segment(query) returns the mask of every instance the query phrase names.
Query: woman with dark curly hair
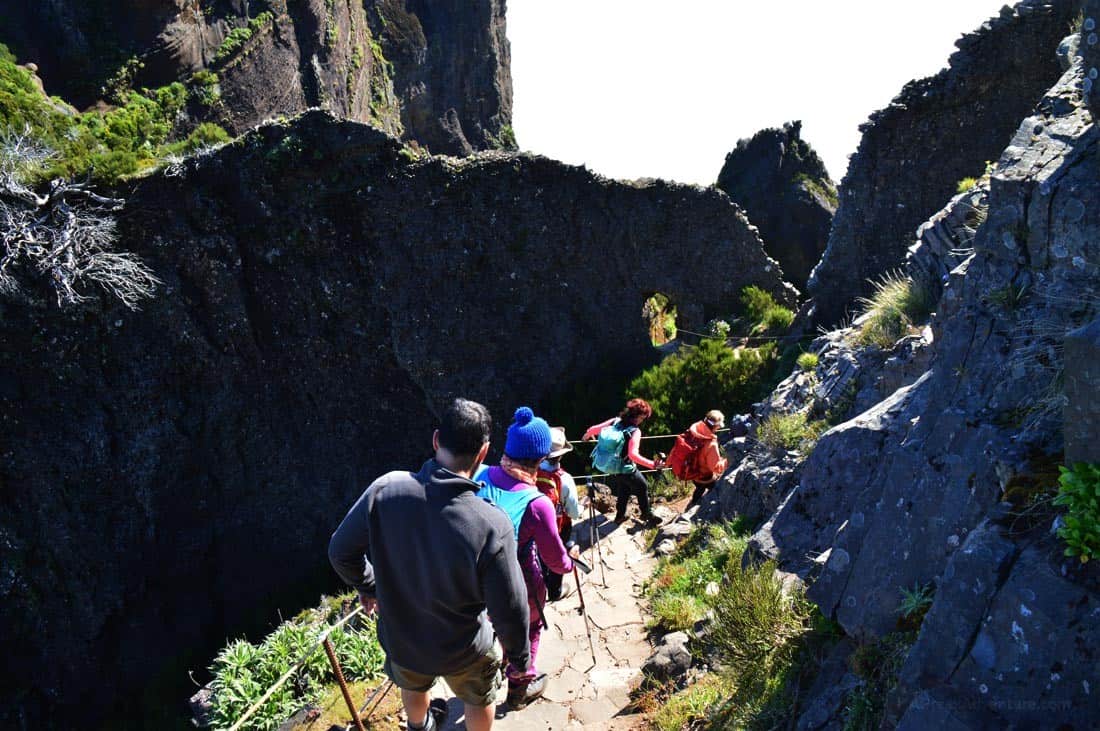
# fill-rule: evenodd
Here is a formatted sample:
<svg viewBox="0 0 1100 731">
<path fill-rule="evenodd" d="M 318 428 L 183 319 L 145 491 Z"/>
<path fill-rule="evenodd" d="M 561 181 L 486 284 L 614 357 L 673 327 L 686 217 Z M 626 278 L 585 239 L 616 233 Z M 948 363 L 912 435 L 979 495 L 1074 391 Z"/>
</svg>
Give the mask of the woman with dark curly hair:
<svg viewBox="0 0 1100 731">
<path fill-rule="evenodd" d="M 644 399 L 636 398 L 628 401 L 620 415 L 590 427 L 583 436 L 584 440 L 598 440 L 592 454 L 592 464 L 596 469 L 609 475 L 608 481 L 617 499 L 615 522 L 623 522 L 626 518 L 626 510 L 631 495 L 637 496 L 642 521 L 652 522 L 656 520 L 650 509 L 648 494 L 648 482 L 638 469 L 661 469 L 665 464 L 659 455 L 656 461 L 647 459 L 640 454 L 641 426 L 652 413 L 652 407 Z"/>
</svg>

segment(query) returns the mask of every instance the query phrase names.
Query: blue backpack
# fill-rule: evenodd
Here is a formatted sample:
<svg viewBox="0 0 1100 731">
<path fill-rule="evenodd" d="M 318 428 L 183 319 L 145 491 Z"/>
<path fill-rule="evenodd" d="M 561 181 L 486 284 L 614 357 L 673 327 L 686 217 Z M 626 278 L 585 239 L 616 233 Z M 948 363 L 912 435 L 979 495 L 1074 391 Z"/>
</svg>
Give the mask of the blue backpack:
<svg viewBox="0 0 1100 731">
<path fill-rule="evenodd" d="M 602 429 L 598 436 L 598 440 L 591 457 L 592 465 L 601 472 L 609 474 L 620 474 L 634 472 L 637 468 L 626 456 L 626 448 L 632 434 L 638 428 L 632 425 L 624 426 L 619 418 L 613 423 Z"/>
<path fill-rule="evenodd" d="M 488 467 L 477 472 L 474 479 L 482 486 L 475 494 L 500 509 L 507 515 L 513 526 L 514 532 L 514 537 L 518 543 L 520 524 L 529 504 L 543 494 L 534 485 L 526 489 L 512 491 L 503 489 L 494 484 L 489 477 Z"/>
</svg>

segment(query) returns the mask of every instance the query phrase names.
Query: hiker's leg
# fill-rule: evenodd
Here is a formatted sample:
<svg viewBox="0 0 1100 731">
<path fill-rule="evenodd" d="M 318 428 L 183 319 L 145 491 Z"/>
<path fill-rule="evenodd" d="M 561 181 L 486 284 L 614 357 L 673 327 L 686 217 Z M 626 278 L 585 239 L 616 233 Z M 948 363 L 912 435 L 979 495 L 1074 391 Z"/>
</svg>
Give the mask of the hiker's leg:
<svg viewBox="0 0 1100 731">
<path fill-rule="evenodd" d="M 536 666 L 536 661 L 542 628 L 542 613 L 535 601 L 545 602 L 546 591 L 545 584 L 540 587 L 529 587 L 529 623 L 530 659 L 528 668 L 531 673 L 537 673 Z M 541 597 L 539 590 L 541 588 Z"/>
<path fill-rule="evenodd" d="M 694 482 L 695 489 L 690 502 L 689 505 L 693 505 L 699 502 L 705 494 L 709 486 L 707 483 Z"/>
<path fill-rule="evenodd" d="M 426 725 L 430 701 L 430 692 L 425 692 L 413 691 L 402 689 L 401 694 L 402 700 L 410 727 L 415 728 L 421 728 Z"/>
<path fill-rule="evenodd" d="M 648 482 L 646 476 L 636 471 L 630 474 L 633 479 L 633 489 L 638 499 L 639 507 L 643 520 L 647 520 L 652 516 L 648 493 Z"/>
<path fill-rule="evenodd" d="M 628 475 L 619 474 L 610 476 L 608 480 L 611 484 L 613 492 L 616 497 L 616 511 L 615 522 L 621 522 L 626 519 L 628 505 L 630 496 L 630 491 L 625 482 Z"/>
<path fill-rule="evenodd" d="M 460 672 L 446 677 L 447 683 L 456 697 L 463 701 L 465 714 L 465 727 L 470 731 L 489 731 L 493 721 L 496 699 L 501 684 L 500 668 L 503 656 L 499 647 L 494 643 L 487 654 Z"/>
<path fill-rule="evenodd" d="M 464 703 L 465 723 L 466 731 L 490 731 L 494 718 L 494 705 L 480 706 Z"/>
</svg>

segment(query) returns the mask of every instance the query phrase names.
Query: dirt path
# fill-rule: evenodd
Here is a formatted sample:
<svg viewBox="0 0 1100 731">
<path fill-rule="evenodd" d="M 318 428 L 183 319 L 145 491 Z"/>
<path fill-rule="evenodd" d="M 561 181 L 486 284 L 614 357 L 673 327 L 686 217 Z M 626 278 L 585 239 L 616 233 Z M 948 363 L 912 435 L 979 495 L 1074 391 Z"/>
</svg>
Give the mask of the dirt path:
<svg viewBox="0 0 1100 731">
<path fill-rule="evenodd" d="M 629 692 L 641 679 L 641 667 L 653 651 L 646 637 L 640 587 L 655 568 L 655 560 L 645 552 L 643 532 L 630 522 L 618 526 L 606 516 L 597 514 L 595 519 L 600 535 L 599 545 L 605 562 L 602 575 L 595 551 L 589 548 L 590 522 L 586 520 L 574 526 L 574 538 L 582 546 L 584 560 L 593 566 L 593 572 L 581 579 L 595 653 L 594 665 L 573 577 L 565 579 L 565 598 L 549 604 L 544 612 L 550 629 L 544 631 L 537 660 L 538 670 L 550 676 L 545 696 L 521 711 L 509 711 L 504 704 L 505 688 L 501 691 L 494 730 L 507 731 L 625 731 L 644 728 L 642 716 L 629 713 Z M 446 697 L 451 714 L 445 729 L 464 729 L 462 706 L 441 681 L 432 695 Z"/>
</svg>

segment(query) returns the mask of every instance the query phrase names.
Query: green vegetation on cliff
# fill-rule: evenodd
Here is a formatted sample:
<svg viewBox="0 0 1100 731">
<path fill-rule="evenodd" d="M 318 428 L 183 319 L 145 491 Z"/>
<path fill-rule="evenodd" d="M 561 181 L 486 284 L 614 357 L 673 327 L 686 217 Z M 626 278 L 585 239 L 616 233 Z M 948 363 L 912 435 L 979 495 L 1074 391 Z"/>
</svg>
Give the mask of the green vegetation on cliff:
<svg viewBox="0 0 1100 731">
<path fill-rule="evenodd" d="M 186 154 L 209 145 L 227 141 L 230 137 L 220 126 L 203 122 L 183 134 L 183 120 L 189 93 L 184 84 L 177 82 L 153 90 L 131 91 L 125 94 L 125 103 L 108 111 L 92 110 L 80 113 L 58 98 L 46 96 L 30 71 L 18 65 L 6 47 L 0 44 L 0 133 L 27 134 L 56 153 L 42 177 L 75 177 L 90 176 L 96 181 L 109 183 L 151 167 L 168 156 Z"/>
<path fill-rule="evenodd" d="M 772 562 L 742 568 L 741 560 L 748 538 L 742 525 L 730 524 L 697 528 L 672 555 L 662 561 L 646 588 L 655 616 L 654 624 L 665 629 L 685 629 L 709 615 L 708 630 L 698 641 L 692 652 L 704 654 L 720 667 L 699 682 L 669 696 L 657 699 L 649 721 L 659 731 L 678 731 L 684 728 L 742 729 L 774 728 L 788 718 L 816 675 L 823 652 L 836 638 L 836 631 L 804 597 L 801 587 L 785 587 Z"/>
</svg>

